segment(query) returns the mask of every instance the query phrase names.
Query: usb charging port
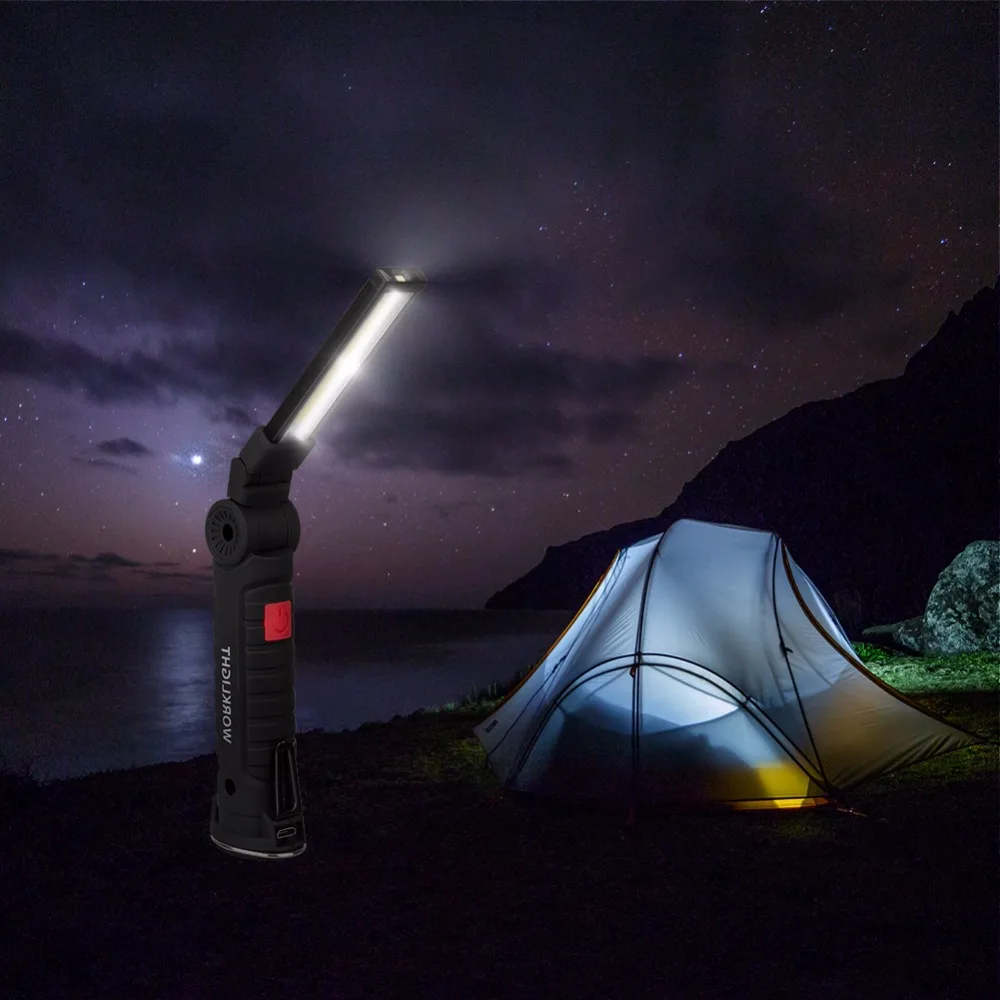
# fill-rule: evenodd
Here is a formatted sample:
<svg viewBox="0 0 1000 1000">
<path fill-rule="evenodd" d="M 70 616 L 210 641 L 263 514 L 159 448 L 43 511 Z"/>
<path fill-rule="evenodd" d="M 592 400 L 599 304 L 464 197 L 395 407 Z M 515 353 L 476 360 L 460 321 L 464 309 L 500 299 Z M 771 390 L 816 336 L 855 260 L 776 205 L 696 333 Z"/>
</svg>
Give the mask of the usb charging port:
<svg viewBox="0 0 1000 1000">
<path fill-rule="evenodd" d="M 277 839 L 284 839 L 296 834 L 297 830 L 294 826 L 279 829 L 276 834 Z"/>
</svg>

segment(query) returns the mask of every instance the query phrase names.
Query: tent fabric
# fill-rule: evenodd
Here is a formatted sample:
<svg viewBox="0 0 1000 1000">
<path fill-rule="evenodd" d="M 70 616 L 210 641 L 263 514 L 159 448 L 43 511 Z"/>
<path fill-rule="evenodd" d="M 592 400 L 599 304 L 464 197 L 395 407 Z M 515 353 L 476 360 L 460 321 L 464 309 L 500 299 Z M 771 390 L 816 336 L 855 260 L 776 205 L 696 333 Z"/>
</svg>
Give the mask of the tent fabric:
<svg viewBox="0 0 1000 1000">
<path fill-rule="evenodd" d="M 569 625 L 523 681 L 475 731 L 499 780 L 508 787 L 573 800 L 623 804 L 660 803 L 723 805 L 733 808 L 794 808 L 825 804 L 842 792 L 885 772 L 977 742 L 977 738 L 933 716 L 874 678 L 861 663 L 831 609 L 775 533 L 683 518 L 666 531 L 621 549 Z"/>
</svg>

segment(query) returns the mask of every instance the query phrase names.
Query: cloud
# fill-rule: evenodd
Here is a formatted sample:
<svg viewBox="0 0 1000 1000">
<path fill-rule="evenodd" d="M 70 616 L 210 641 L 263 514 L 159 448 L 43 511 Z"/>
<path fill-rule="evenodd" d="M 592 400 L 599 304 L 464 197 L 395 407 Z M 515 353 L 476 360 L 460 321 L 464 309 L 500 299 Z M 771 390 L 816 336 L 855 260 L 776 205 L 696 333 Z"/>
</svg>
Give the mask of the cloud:
<svg viewBox="0 0 1000 1000">
<path fill-rule="evenodd" d="M 458 500 L 460 501 L 442 502 L 438 502 L 431 504 L 431 508 L 443 519 L 450 519 L 452 515 L 460 512 L 464 510 L 470 510 L 477 509 L 484 511 L 495 509 L 498 505 L 489 503 L 483 501 L 467 500 Z"/>
<path fill-rule="evenodd" d="M 199 584 L 212 584 L 212 577 L 210 572 L 186 572 L 180 571 L 160 573 L 147 570 L 138 570 L 138 575 L 154 580 L 176 580 L 187 581 Z"/>
<path fill-rule="evenodd" d="M 132 352 L 123 360 L 104 359 L 96 352 L 69 341 L 54 339 L 37 339 L 9 326 L 0 326 L 0 374 L 20 375 L 69 392 L 80 391 L 92 401 L 103 405 L 115 402 L 174 402 L 183 391 L 197 390 L 201 387 L 198 381 L 184 372 L 167 366 L 159 360 L 139 351 Z"/>
<path fill-rule="evenodd" d="M 707 191 L 687 210 L 694 216 L 684 228 L 691 236 L 686 246 L 678 249 L 672 268 L 674 280 L 663 285 L 657 298 L 676 295 L 679 289 L 770 336 L 779 328 L 814 325 L 909 286 L 909 272 L 872 264 L 868 249 L 879 237 L 858 225 L 857 218 L 845 213 L 835 214 L 789 176 L 763 148 L 757 151 L 723 156 Z M 657 295 L 653 287 L 644 290 Z"/>
<path fill-rule="evenodd" d="M 239 427 L 254 428 L 260 424 L 261 422 L 253 418 L 245 408 L 232 405 L 225 407 L 222 413 L 215 418 L 217 422 L 224 422 Z"/>
<path fill-rule="evenodd" d="M 378 361 L 378 375 L 363 387 L 327 433 L 334 449 L 344 461 L 382 468 L 402 468 L 457 474 L 508 476 L 523 472 L 564 475 L 573 469 L 572 449 L 578 443 L 605 444 L 628 439 L 636 430 L 642 409 L 654 396 L 687 378 L 691 370 L 685 361 L 663 358 L 637 358 L 632 360 L 586 355 L 534 345 L 519 346 L 500 336 L 489 323 L 466 310 L 458 321 L 414 333 Z"/>
<path fill-rule="evenodd" d="M 138 475 L 137 471 L 133 468 L 112 460 L 100 458 L 82 458 L 73 456 L 72 460 L 78 463 L 112 471 L 121 472 L 132 475 Z"/>
<path fill-rule="evenodd" d="M 32 550 L 0 550 L 0 567 L 6 576 L 39 577 L 79 580 L 95 583 L 113 582 L 111 571 L 124 568 L 136 568 L 144 565 L 114 553 L 101 553 L 93 557 L 73 554 L 66 556 Z"/>
<path fill-rule="evenodd" d="M 38 569 L 16 569 L 8 571 L 5 575 L 19 577 L 43 578 L 70 581 L 81 581 L 88 585 L 114 583 L 115 579 L 104 566 L 86 566 L 62 563 L 58 565 L 53 565 Z"/>
<path fill-rule="evenodd" d="M 432 281 L 422 294 L 422 299 L 433 306 L 438 301 L 451 308 L 472 309 L 490 316 L 502 315 L 509 322 L 529 327 L 547 314 L 555 314 L 569 303 L 577 287 L 569 267 L 556 267 L 552 262 L 541 260 L 527 261 L 522 258 L 508 259 L 498 257 L 483 261 L 474 267 L 448 267 L 436 270 L 429 277 Z"/>
<path fill-rule="evenodd" d="M 573 465 L 566 451 L 576 442 L 605 443 L 626 439 L 636 426 L 638 410 L 663 389 L 677 383 L 691 371 L 675 359 L 647 358 L 625 361 L 515 341 L 520 331 L 532 331 L 565 306 L 573 285 L 566 269 L 495 256 L 473 267 L 446 270 L 436 276 L 415 307 L 409 327 L 393 340 L 392 349 L 380 349 L 366 368 L 382 389 L 381 395 L 366 394 L 363 378 L 340 408 L 349 418 L 332 440 L 344 460 L 381 468 L 406 468 L 453 473 L 511 475 L 524 470 L 566 474 Z M 107 359 L 79 345 L 52 339 L 38 340 L 11 328 L 0 329 L 0 370 L 25 375 L 70 391 L 79 390 L 95 402 L 130 402 L 140 398 L 165 405 L 183 398 L 198 400 L 233 426 L 257 426 L 247 406 L 219 401 L 267 393 L 276 401 L 296 381 L 332 324 L 330 284 L 347 288 L 346 268 L 336 277 L 311 250 L 283 245 L 281 254 L 267 247 L 256 258 L 268 261 L 282 290 L 261 296 L 251 309 L 259 325 L 222 322 L 214 338 L 197 338 L 182 332 L 167 341 L 156 355 L 136 350 L 125 358 Z M 267 317 L 277 325 L 281 301 L 312 311 L 315 331 L 277 337 L 266 329 Z M 101 442 L 97 448 L 106 456 L 139 457 L 153 453 L 141 442 L 125 438 Z M 110 458 L 81 459 L 99 468 L 135 474 L 135 470 Z M 178 297 L 197 312 L 199 301 L 208 308 L 208 286 Z M 359 288 L 356 268 L 345 308 Z"/>
<path fill-rule="evenodd" d="M 666 358 L 623 361 L 603 358 L 561 337 L 559 351 L 537 345 L 553 316 L 569 323 L 590 306 L 594 281 L 587 249 L 559 261 L 526 248 L 523 220 L 564 222 L 580 213 L 571 181 L 623 211 L 618 227 L 652 211 L 628 186 L 675 166 L 664 214 L 685 200 L 692 164 L 680 164 L 682 148 L 716 143 L 718 76 L 731 40 L 714 15 L 656 8 L 581 11 L 577 25 L 594 46 L 564 51 L 560 74 L 567 83 L 540 105 L 536 95 L 552 70 L 540 57 L 565 46 L 565 12 L 544 10 L 521 23 L 498 11 L 457 12 L 455 22 L 442 27 L 415 9 L 365 12 L 346 36 L 341 19 L 315 9 L 292 22 L 266 14 L 268 29 L 245 14 L 244 43 L 219 62 L 207 54 L 225 47 L 231 24 L 208 11 L 179 29 L 199 38 L 199 47 L 176 49 L 174 29 L 150 34 L 150 68 L 139 75 L 125 64 L 108 77 L 103 62 L 132 28 L 110 8 L 92 33 L 70 24 L 64 60 L 45 59 L 52 41 L 27 17 L 11 114 L 33 124 L 10 169 L 17 182 L 0 192 L 0 208 L 9 201 L 23 271 L 81 268 L 131 296 L 115 296 L 114 317 L 143 332 L 142 349 L 107 356 L 63 339 L 0 328 L 0 369 L 110 404 L 200 402 L 215 421 L 252 429 L 254 404 L 278 404 L 376 264 L 425 263 L 430 284 L 415 307 L 421 318 L 373 360 L 369 374 L 382 391 L 356 386 L 324 430 L 342 459 L 355 464 L 459 474 L 569 474 L 578 445 L 611 445 L 636 433 L 641 409 L 692 371 Z M 489 45 L 496 70 L 522 82 L 508 109 L 486 112 L 494 88 L 472 60 L 427 61 L 393 76 L 402 23 L 434 30 L 441 46 Z M 407 94 L 403 104 L 359 116 L 340 69 L 331 71 L 331 51 L 361 79 L 376 69 L 380 88 Z M 284 123 L 280 135 L 262 127 L 253 102 L 268 94 L 267 115 Z M 122 447 L 89 464 L 136 474 L 112 459 L 141 455 Z M 293 67 L 275 53 L 272 30 L 298 55 Z M 635 254 L 662 242 L 662 231 L 640 231 Z M 102 168 L 37 170 L 48 159 Z M 602 43 L 613 26 L 632 40 L 610 48 Z M 515 44 L 496 45 L 499 24 L 520 37 Z M 596 180 L 614 177 L 623 188 L 596 194 Z M 547 179 L 518 172 L 520 162 L 536 162 Z M 397 260 L 378 257 L 389 250 L 414 252 Z M 359 195 L 372 190 L 384 192 L 373 205 Z M 538 65 L 538 78 L 524 77 L 523 65 Z M 407 183 L 399 184 L 398 163 L 407 164 Z"/>
<path fill-rule="evenodd" d="M 53 554 L 39 552 L 35 550 L 19 549 L 0 549 L 0 567 L 4 567 L 15 563 L 26 562 L 50 562 L 58 559 L 59 557 Z"/>
<path fill-rule="evenodd" d="M 91 557 L 75 554 L 66 556 L 26 549 L 0 549 L 0 573 L 8 577 L 40 577 L 84 581 L 88 583 L 105 583 L 122 582 L 118 572 L 124 570 L 130 571 L 129 579 L 139 576 L 149 579 L 189 580 L 199 582 L 210 582 L 212 566 L 203 567 L 194 573 L 174 570 L 180 563 L 169 561 L 146 563 L 128 558 L 113 552 L 103 552 Z"/>
<path fill-rule="evenodd" d="M 494 476 L 511 476 L 518 472 L 539 472 L 553 474 L 568 474 L 572 467 L 572 460 L 562 451 L 559 430 L 565 431 L 566 421 L 554 414 L 542 431 L 528 413 L 513 421 L 508 413 L 489 414 L 485 411 L 472 419 L 441 412 L 409 412 L 380 409 L 371 413 L 349 432 L 334 436 L 333 443 L 341 458 L 348 462 L 380 469 L 399 469 Z"/>
<path fill-rule="evenodd" d="M 118 439 L 102 441 L 96 445 L 96 449 L 106 454 L 123 456 L 142 457 L 149 456 L 154 453 L 144 445 L 132 439 L 123 437 Z"/>
<path fill-rule="evenodd" d="M 74 554 L 68 555 L 68 562 L 76 564 L 85 564 L 98 566 L 131 568 L 143 566 L 143 563 L 130 560 L 115 553 L 108 552 L 89 557 Z"/>
<path fill-rule="evenodd" d="M 637 422 L 636 413 L 624 410 L 606 409 L 598 412 L 584 414 L 581 418 L 581 427 L 583 435 L 588 442 L 594 444 L 604 444 L 628 439 L 635 430 Z"/>
<path fill-rule="evenodd" d="M 594 49 L 566 51 L 558 76 L 574 80 L 552 91 L 549 107 L 536 96 L 552 75 L 551 60 L 539 59 L 535 82 L 524 77 L 524 66 L 565 44 L 565 13 L 542 10 L 526 21 L 497 10 L 458 11 L 447 24 L 412 5 L 384 11 L 374 4 L 362 13 L 304 8 L 293 18 L 234 10 L 226 21 L 208 7 L 186 22 L 150 8 L 144 23 L 145 64 L 141 72 L 113 57 L 135 32 L 129 19 L 109 7 L 89 22 L 67 18 L 56 41 L 45 21 L 14 13 L 0 56 L 12 75 L 1 109 L 24 127 L 0 178 L 0 212 L 9 226 L 0 257 L 22 276 L 69 276 L 81 272 L 114 293 L 101 306 L 86 296 L 94 321 L 169 334 L 161 348 L 103 357 L 81 346 L 8 329 L 0 333 L 0 369 L 85 395 L 96 403 L 208 399 L 241 425 L 256 393 L 278 402 L 375 264 L 430 262 L 444 246 L 435 278 L 440 297 L 480 298 L 514 326 L 572 304 L 581 279 L 567 267 L 557 270 L 526 261 L 524 241 L 494 245 L 493 231 L 517 214 L 535 215 L 545 194 L 530 176 L 511 183 L 511 169 L 536 159 L 555 175 L 567 164 L 619 165 L 651 131 L 668 134 L 701 116 L 674 114 L 679 105 L 697 111 L 725 45 L 712 17 L 652 10 L 581 11 L 576 19 Z M 412 60 L 406 37 L 432 32 L 439 52 L 486 46 L 496 70 L 522 82 L 510 111 L 492 107 L 495 86 L 467 58 Z M 357 112 L 361 83 L 400 98 Z M 631 34 L 633 41 L 611 50 L 602 43 L 612 25 Z M 406 211 L 414 204 L 427 214 L 412 241 Z M 413 248 L 414 257 L 396 261 L 381 255 Z M 511 44 L 497 44 L 496 31 L 502 24 Z M 349 93 L 341 64 L 359 84 Z M 650 107 L 649 91 L 657 86 L 663 98 Z M 649 34 L 666 23 L 683 30 Z M 236 21 L 242 44 L 229 44 Z"/>
</svg>

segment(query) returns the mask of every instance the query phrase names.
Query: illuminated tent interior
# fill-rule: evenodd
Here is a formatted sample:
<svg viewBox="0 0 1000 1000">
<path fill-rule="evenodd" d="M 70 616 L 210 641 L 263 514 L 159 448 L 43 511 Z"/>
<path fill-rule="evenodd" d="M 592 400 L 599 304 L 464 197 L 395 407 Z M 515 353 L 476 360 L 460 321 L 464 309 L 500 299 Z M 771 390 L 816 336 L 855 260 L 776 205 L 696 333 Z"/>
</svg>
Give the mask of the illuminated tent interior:
<svg viewBox="0 0 1000 1000">
<path fill-rule="evenodd" d="M 499 780 L 509 788 L 572 800 L 622 804 L 716 805 L 731 808 L 796 808 L 837 803 L 839 793 L 883 773 L 977 742 L 977 738 L 937 719 L 868 673 L 824 599 L 774 533 L 684 519 L 662 533 L 620 550 L 574 618 L 538 664 L 475 731 Z"/>
</svg>

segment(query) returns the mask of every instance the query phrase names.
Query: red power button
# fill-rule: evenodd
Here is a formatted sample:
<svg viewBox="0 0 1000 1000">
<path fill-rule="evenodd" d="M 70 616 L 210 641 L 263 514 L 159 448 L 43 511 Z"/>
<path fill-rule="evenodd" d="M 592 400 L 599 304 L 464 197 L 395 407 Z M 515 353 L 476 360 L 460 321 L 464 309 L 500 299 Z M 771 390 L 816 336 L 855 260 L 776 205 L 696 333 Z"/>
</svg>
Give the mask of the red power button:
<svg viewBox="0 0 1000 1000">
<path fill-rule="evenodd" d="M 284 640 L 291 637 L 292 627 L 292 617 L 291 600 L 266 604 L 264 608 L 264 637 L 267 642 Z"/>
</svg>

